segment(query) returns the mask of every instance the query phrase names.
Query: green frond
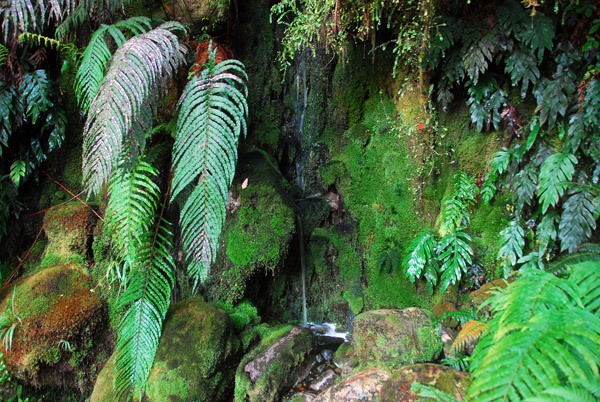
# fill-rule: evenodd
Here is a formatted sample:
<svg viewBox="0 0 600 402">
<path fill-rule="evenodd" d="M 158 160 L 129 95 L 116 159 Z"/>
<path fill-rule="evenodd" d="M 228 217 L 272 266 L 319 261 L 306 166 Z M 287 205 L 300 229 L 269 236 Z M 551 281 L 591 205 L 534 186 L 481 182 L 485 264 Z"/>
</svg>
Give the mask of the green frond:
<svg viewBox="0 0 600 402">
<path fill-rule="evenodd" d="M 574 155 L 566 153 L 557 153 L 547 157 L 540 170 L 539 179 L 539 188 L 538 192 L 539 200 L 542 205 L 542 212 L 545 213 L 550 206 L 555 206 L 567 187 L 569 182 L 573 176 L 574 172 L 574 165 L 577 164 L 577 159 Z"/>
<path fill-rule="evenodd" d="M 47 78 L 47 74 L 46 70 L 37 70 L 27 74 L 23 77 L 23 81 L 19 89 L 20 89 L 25 109 L 25 113 L 30 120 L 31 118 L 31 124 L 36 124 L 37 120 L 40 116 L 43 113 L 53 106 L 53 102 L 50 100 L 51 96 L 51 81 Z"/>
<path fill-rule="evenodd" d="M 460 281 L 462 274 L 467 272 L 467 268 L 472 264 L 472 259 L 473 251 L 470 245 L 471 239 L 469 235 L 457 229 L 456 231 L 449 234 L 440 240 L 437 249 L 438 258 L 441 262 L 440 272 L 442 272 L 440 293 L 444 292 L 450 284 L 456 284 Z"/>
<path fill-rule="evenodd" d="M 506 148 L 502 148 L 502 150 L 495 153 L 493 158 L 490 164 L 491 168 L 491 172 L 495 174 L 501 174 L 507 171 L 509 165 L 511 160 L 512 151 Z"/>
<path fill-rule="evenodd" d="M 455 396 L 444 392 L 430 385 L 421 384 L 415 381 L 411 385 L 411 391 L 415 393 L 420 399 L 418 400 L 423 400 L 439 402 L 459 402 L 460 400 Z"/>
<path fill-rule="evenodd" d="M 111 174 L 126 145 L 129 153 L 135 157 L 145 144 L 145 128 L 151 127 L 152 113 L 148 112 L 155 107 L 157 95 L 165 90 L 168 83 L 177 68 L 183 60 L 184 49 L 171 29 L 181 29 L 180 24 L 166 23 L 159 27 L 140 36 L 128 40 L 114 55 L 109 69 L 90 105 L 88 116 L 84 129 L 83 160 L 83 181 L 89 193 L 98 193 Z"/>
<path fill-rule="evenodd" d="M 596 229 L 596 220 L 594 216 L 595 208 L 595 196 L 590 192 L 585 189 L 574 189 L 564 204 L 559 226 L 558 236 L 561 242 L 561 251 L 567 250 L 571 252 L 575 251 L 578 246 L 588 240 L 592 236 L 592 231 Z"/>
<path fill-rule="evenodd" d="M 75 90 L 79 104 L 84 114 L 87 114 L 89 107 L 99 88 L 104 78 L 105 70 L 112 55 L 107 38 L 108 33 L 118 48 L 121 47 L 126 40 L 123 30 L 127 30 L 131 32 L 135 35 L 140 35 L 151 29 L 150 19 L 146 17 L 134 17 L 127 20 L 120 21 L 112 25 L 103 25 L 97 30 L 93 34 L 82 56 L 81 64 L 76 75 Z"/>
<path fill-rule="evenodd" d="M 502 264 L 504 268 L 504 277 L 507 278 L 511 268 L 515 266 L 517 260 L 523 256 L 523 249 L 525 245 L 525 234 L 521 224 L 521 219 L 517 218 L 510 222 L 510 225 L 500 232 L 501 239 L 499 241 L 500 248 L 498 254 L 498 259 L 502 259 Z"/>
<path fill-rule="evenodd" d="M 126 394 L 130 394 L 136 390 L 144 390 L 152 366 L 162 331 L 162 325 L 171 300 L 171 291 L 174 285 L 175 264 L 169 250 L 173 248 L 171 240 L 172 235 L 167 228 L 165 221 L 159 220 L 153 231 L 140 234 L 136 251 L 129 282 L 119 301 L 119 307 L 127 309 L 120 323 L 116 357 L 114 386 L 117 399 Z"/>
<path fill-rule="evenodd" d="M 437 282 L 437 258 L 436 251 L 437 241 L 434 234 L 429 231 L 425 231 L 418 234 L 413 240 L 406 251 L 407 255 L 403 263 L 405 275 L 411 282 L 415 282 L 415 280 L 425 276 L 428 282 L 431 286 L 435 286 Z"/>
<path fill-rule="evenodd" d="M 140 159 L 132 169 L 127 169 L 122 166 L 117 169 L 113 174 L 108 191 L 108 203 L 105 215 L 105 229 L 111 236 L 113 249 L 116 253 L 121 269 L 116 273 L 123 285 L 126 286 L 129 271 L 134 263 L 139 242 L 139 235 L 149 231 L 154 222 L 154 216 L 160 195 L 160 188 L 152 181 L 158 177 L 158 170 Z"/>
<path fill-rule="evenodd" d="M 242 63 L 235 60 L 228 60 L 217 64 L 212 63 L 197 77 L 193 77 L 187 85 L 180 101 L 180 110 L 177 126 L 173 157 L 174 174 L 172 185 L 172 201 L 194 182 L 193 192 L 182 202 L 181 217 L 182 238 L 185 251 L 189 259 L 188 274 L 195 279 L 204 279 L 212 262 L 216 255 L 218 240 L 224 221 L 228 187 L 233 179 L 237 157 L 238 136 L 246 133 L 246 121 L 247 111 L 245 82 L 246 74 Z"/>
<path fill-rule="evenodd" d="M 5 64 L 9 54 L 9 52 L 8 50 L 4 45 L 0 44 L 0 67 Z"/>
<path fill-rule="evenodd" d="M 588 262 L 590 261 L 577 264 L 572 268 L 569 280 L 577 285 L 580 291 L 580 297 L 581 303 L 585 309 L 599 316 L 600 312 L 600 264 L 597 262 Z M 598 245 L 594 245 L 597 252 L 599 247 Z"/>
<path fill-rule="evenodd" d="M 587 243 L 579 246 L 575 252 L 563 255 L 557 258 L 547 265 L 546 271 L 558 275 L 562 273 L 572 266 L 582 262 L 600 262 L 600 245 L 592 243 Z"/>
<path fill-rule="evenodd" d="M 8 42 L 8 37 L 18 37 L 20 32 L 35 31 L 38 26 L 38 15 L 36 15 L 36 10 L 42 11 L 42 16 L 45 11 L 45 6 L 44 2 L 36 3 L 35 5 L 29 0 L 9 0 L 0 7 L 0 14 L 2 17 L 2 30 L 4 34 L 4 43 Z M 41 5 L 41 10 L 39 8 Z"/>
</svg>

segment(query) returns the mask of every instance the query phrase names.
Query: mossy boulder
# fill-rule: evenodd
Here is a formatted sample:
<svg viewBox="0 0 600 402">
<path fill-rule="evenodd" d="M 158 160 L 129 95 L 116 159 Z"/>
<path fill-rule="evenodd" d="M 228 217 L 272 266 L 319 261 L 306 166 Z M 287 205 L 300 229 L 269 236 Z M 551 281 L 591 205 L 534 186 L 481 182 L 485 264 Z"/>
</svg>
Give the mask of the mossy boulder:
<svg viewBox="0 0 600 402">
<path fill-rule="evenodd" d="M 106 310 L 98 296 L 90 291 L 91 285 L 85 269 L 75 264 L 67 264 L 45 268 L 32 275 L 21 278 L 0 292 L 0 296 L 3 300 L 0 306 L 4 312 L 12 302 L 12 293 L 14 288 L 14 312 L 20 319 L 13 336 L 12 347 L 6 354 L 5 362 L 9 371 L 13 373 L 15 378 L 27 386 L 51 388 L 56 387 L 75 389 L 81 392 L 89 392 L 99 369 L 108 356 L 102 352 L 110 348 L 110 342 L 108 338 Z"/>
<path fill-rule="evenodd" d="M 333 401 L 356 402 L 374 402 L 379 400 L 381 389 L 385 382 L 390 376 L 386 370 L 373 368 L 356 373 L 338 384 L 327 389 L 312 402 L 326 402 Z"/>
<path fill-rule="evenodd" d="M 253 151 L 241 156 L 237 168 L 236 177 L 229 194 L 227 219 L 221 235 L 222 240 L 216 262 L 212 266 L 206 285 L 206 289 L 210 299 L 224 301 L 232 305 L 244 297 L 248 280 L 259 270 L 275 273 L 282 264 L 287 255 L 292 237 L 295 232 L 295 206 L 289 195 L 289 185 L 277 168 L 273 159 L 262 151 Z"/>
<path fill-rule="evenodd" d="M 43 267 L 70 262 L 83 263 L 86 254 L 92 242 L 92 235 L 96 222 L 96 217 L 89 208 L 78 201 L 74 201 L 66 204 L 53 207 L 45 214 L 43 222 L 43 228 L 48 240 L 48 244 L 42 256 L 41 267 Z"/>
<path fill-rule="evenodd" d="M 313 333 L 305 328 L 293 325 L 282 325 L 272 329 L 269 334 L 265 335 L 258 346 L 245 356 L 237 369 L 235 385 L 235 402 L 271 402 L 279 400 L 284 393 L 298 381 L 302 379 L 310 371 L 312 360 L 308 357 L 314 353 L 317 345 L 316 339 Z"/>
<path fill-rule="evenodd" d="M 191 24 L 206 25 L 213 25 L 224 20 L 227 15 L 227 2 L 223 0 L 170 0 L 165 3 L 169 6 L 173 16 L 178 21 Z"/>
<path fill-rule="evenodd" d="M 148 402 L 177 401 L 196 401 L 213 402 L 225 400 L 231 393 L 237 354 L 240 344 L 233 333 L 228 316 L 224 311 L 216 308 L 198 298 L 194 298 L 173 305 L 169 310 L 163 326 L 163 330 L 153 366 L 148 379 L 148 389 L 143 399 Z M 98 378 L 90 402 L 112 401 L 114 368 L 113 356 Z"/>
<path fill-rule="evenodd" d="M 435 387 L 440 390 L 454 396 L 460 400 L 464 399 L 468 387 L 471 381 L 468 374 L 449 367 L 435 364 L 418 364 L 404 367 L 397 371 L 386 381 L 381 390 L 381 402 L 395 402 L 399 401 L 414 402 L 422 400 L 411 391 L 411 387 L 414 382 Z"/>
<path fill-rule="evenodd" d="M 450 302 L 443 302 L 436 305 L 430 309 L 431 313 L 433 314 L 436 319 L 440 319 L 445 313 L 456 312 L 457 310 L 454 304 Z M 450 319 L 448 318 L 444 320 L 444 324 L 454 328 L 459 324 L 455 319 Z"/>
<path fill-rule="evenodd" d="M 358 357 L 364 365 L 396 369 L 408 364 L 431 361 L 437 357 L 442 349 L 442 343 L 440 337 L 436 334 L 432 326 L 433 318 L 423 310 L 416 308 L 407 308 L 402 310 L 383 309 L 365 312 L 357 316 L 354 323 L 354 338 Z"/>
<path fill-rule="evenodd" d="M 479 309 L 482 304 L 488 299 L 492 297 L 495 289 L 505 289 L 508 283 L 505 279 L 499 279 L 492 281 L 485 284 L 475 291 L 471 292 L 469 295 L 469 306 L 475 309 Z M 480 311 L 480 315 L 489 315 L 489 307 L 487 306 Z"/>
</svg>

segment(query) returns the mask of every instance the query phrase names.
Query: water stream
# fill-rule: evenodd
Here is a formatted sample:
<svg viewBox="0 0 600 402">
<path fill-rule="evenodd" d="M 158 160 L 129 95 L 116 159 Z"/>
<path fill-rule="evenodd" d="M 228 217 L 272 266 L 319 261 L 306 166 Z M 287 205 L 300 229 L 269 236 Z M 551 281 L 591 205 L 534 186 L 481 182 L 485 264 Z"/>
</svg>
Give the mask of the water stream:
<svg viewBox="0 0 600 402">
<path fill-rule="evenodd" d="M 296 83 L 296 99 L 294 103 L 294 129 L 298 147 L 295 164 L 296 170 L 296 177 L 298 186 L 304 195 L 305 189 L 304 155 L 307 151 L 304 145 L 310 145 L 310 134 L 304 139 L 304 123 L 308 100 L 308 93 L 309 89 L 307 82 L 306 60 L 309 51 L 305 50 L 297 57 L 296 62 L 295 85 Z"/>
</svg>

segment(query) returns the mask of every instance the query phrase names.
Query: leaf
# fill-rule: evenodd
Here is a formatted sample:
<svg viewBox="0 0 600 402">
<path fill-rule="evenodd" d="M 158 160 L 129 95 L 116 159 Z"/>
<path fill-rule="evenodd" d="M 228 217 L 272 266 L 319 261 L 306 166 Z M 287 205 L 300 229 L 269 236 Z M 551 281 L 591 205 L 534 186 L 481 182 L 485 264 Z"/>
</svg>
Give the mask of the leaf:
<svg viewBox="0 0 600 402">
<path fill-rule="evenodd" d="M 540 170 L 538 195 L 540 203 L 542 204 L 542 213 L 546 213 L 549 206 L 556 206 L 568 185 L 574 173 L 574 164 L 577 164 L 577 159 L 574 155 L 566 153 L 555 153 L 546 159 Z"/>
<path fill-rule="evenodd" d="M 521 87 L 521 97 L 525 98 L 530 83 L 534 86 L 536 85 L 540 77 L 540 72 L 533 54 L 520 48 L 511 53 L 506 60 L 505 68 L 505 72 L 511 76 L 512 86 L 517 86 L 519 82 L 522 82 Z"/>
<path fill-rule="evenodd" d="M 583 262 L 600 262 L 600 245 L 591 243 L 587 243 L 579 246 L 575 252 L 560 256 L 547 265 L 546 271 L 558 276 L 569 269 L 574 265 Z"/>
<path fill-rule="evenodd" d="M 12 163 L 10 170 L 10 177 L 14 184 L 18 187 L 20 183 L 21 178 L 25 177 L 26 173 L 26 164 L 23 160 L 18 160 Z"/>
<path fill-rule="evenodd" d="M 497 176 L 496 174 L 490 172 L 486 176 L 485 180 L 482 185 L 481 192 L 480 190 L 480 195 L 484 203 L 484 204 L 488 204 L 494 197 L 497 190 L 495 183 Z"/>
<path fill-rule="evenodd" d="M 523 167 L 513 178 L 510 186 L 513 191 L 513 201 L 517 212 L 520 212 L 526 204 L 531 206 L 533 198 L 536 193 L 537 187 L 537 173 L 533 163 L 529 163 Z"/>
<path fill-rule="evenodd" d="M 428 231 L 418 233 L 406 250 L 406 256 L 403 264 L 405 276 L 412 282 L 424 276 L 431 287 L 437 285 L 437 271 L 436 250 L 437 241 L 434 234 Z"/>
<path fill-rule="evenodd" d="M 552 50 L 553 46 L 554 30 L 554 24 L 551 19 L 547 17 L 542 13 L 538 12 L 531 18 L 530 23 L 524 25 L 525 29 L 521 31 L 516 31 L 515 34 L 522 40 L 529 45 L 532 51 L 537 53 L 538 62 L 541 63 L 545 49 Z"/>
<path fill-rule="evenodd" d="M 480 321 L 474 320 L 466 322 L 454 340 L 451 346 L 450 351 L 451 354 L 462 353 L 465 349 L 470 343 L 476 343 L 479 338 L 484 331 L 489 327 Z"/>
<path fill-rule="evenodd" d="M 441 275 L 441 283 L 440 294 L 444 292 L 450 284 L 455 284 L 459 282 L 463 273 L 466 273 L 468 266 L 472 264 L 471 256 L 474 254 L 469 244 L 471 238 L 465 233 L 457 230 L 443 237 L 439 243 L 437 249 L 438 258 L 442 263 L 440 269 Z"/>
<path fill-rule="evenodd" d="M 491 174 L 501 174 L 508 170 L 507 169 L 510 163 L 512 151 L 504 147 L 503 147 L 501 151 L 496 152 L 490 164 L 491 168 Z"/>
<path fill-rule="evenodd" d="M 518 259 L 522 257 L 525 244 L 524 231 L 520 223 L 520 219 L 517 218 L 511 221 L 509 226 L 502 230 L 500 233 L 501 238 L 499 242 L 500 248 L 498 254 L 498 259 L 502 260 L 502 265 L 504 269 L 503 276 L 507 278 L 511 268 L 515 266 Z"/>
<path fill-rule="evenodd" d="M 45 70 L 37 70 L 25 75 L 19 89 L 25 106 L 25 113 L 31 120 L 31 124 L 36 124 L 38 117 L 54 105 L 50 99 L 51 95 L 51 85 Z"/>
<path fill-rule="evenodd" d="M 594 195 L 584 189 L 572 191 L 570 196 L 564 204 L 559 226 L 558 236 L 561 242 L 561 251 L 565 251 L 574 252 L 580 244 L 584 243 L 591 237 L 592 231 L 596 229 L 596 221 L 594 217 Z"/>
<path fill-rule="evenodd" d="M 89 194 L 98 193 L 113 171 L 126 143 L 130 155 L 135 158 L 145 143 L 145 133 L 151 124 L 152 114 L 150 110 L 156 105 L 158 93 L 165 90 L 170 79 L 183 59 L 184 50 L 180 45 L 178 39 L 170 30 L 181 28 L 179 24 L 167 23 L 143 35 L 130 39 L 115 53 L 109 70 L 96 95 L 90 105 L 88 117 L 84 129 L 83 154 L 83 180 Z"/>
<path fill-rule="evenodd" d="M 194 184 L 192 192 L 183 203 L 180 218 L 183 245 L 189 260 L 188 274 L 197 281 L 205 279 L 210 265 L 216 256 L 219 236 L 224 222 L 228 188 L 233 179 L 237 157 L 237 146 L 239 134 L 246 134 L 247 96 L 245 83 L 246 75 L 243 64 L 235 60 L 228 60 L 215 64 L 213 55 L 207 68 L 201 72 L 201 76 L 192 78 L 186 87 L 180 101 L 180 111 L 176 130 L 177 134 L 173 154 L 173 164 L 174 168 L 172 201 L 187 187 Z"/>
<path fill-rule="evenodd" d="M 540 223 L 537 228 L 536 232 L 536 236 L 539 242 L 539 248 L 542 253 L 547 253 L 549 248 L 556 241 L 557 237 L 557 231 L 556 226 L 559 222 L 559 217 L 556 212 L 552 212 L 544 215 Z"/>
</svg>

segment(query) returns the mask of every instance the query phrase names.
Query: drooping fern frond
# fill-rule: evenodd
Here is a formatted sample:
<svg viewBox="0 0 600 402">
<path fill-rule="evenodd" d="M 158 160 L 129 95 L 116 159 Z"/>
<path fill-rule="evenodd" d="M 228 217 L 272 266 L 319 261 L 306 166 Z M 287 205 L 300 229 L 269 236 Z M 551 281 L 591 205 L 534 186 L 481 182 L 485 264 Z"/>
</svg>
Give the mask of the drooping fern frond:
<svg viewBox="0 0 600 402">
<path fill-rule="evenodd" d="M 444 292 L 450 284 L 455 284 L 459 282 L 463 273 L 467 273 L 468 266 L 472 264 L 472 259 L 473 251 L 470 245 L 471 239 L 469 235 L 457 229 L 440 240 L 437 250 L 438 257 L 442 264 L 439 271 L 442 272 L 440 293 Z"/>
<path fill-rule="evenodd" d="M 227 60 L 216 64 L 212 55 L 206 69 L 189 81 L 180 100 L 180 112 L 177 124 L 177 133 L 173 154 L 174 175 L 172 184 L 173 191 L 171 200 L 175 200 L 189 185 L 194 185 L 192 192 L 182 203 L 180 219 L 183 244 L 189 263 L 188 274 L 197 281 L 205 278 L 216 255 L 218 240 L 225 218 L 225 210 L 228 188 L 233 179 L 237 157 L 237 145 L 240 134 L 245 135 L 247 110 L 246 98 L 247 92 L 245 84 L 246 76 L 243 64 L 236 60 Z"/>
<path fill-rule="evenodd" d="M 545 213 L 550 206 L 555 206 L 563 194 L 574 174 L 574 165 L 577 164 L 577 159 L 574 155 L 566 153 L 557 153 L 547 157 L 540 170 L 539 179 L 539 188 L 538 192 L 539 200 L 542 205 L 542 212 Z"/>
<path fill-rule="evenodd" d="M 137 258 L 136 253 L 139 246 L 140 234 L 148 232 L 154 223 L 154 216 L 160 194 L 160 190 L 153 180 L 158 176 L 158 171 L 148 163 L 140 159 L 130 171 L 122 167 L 116 170 L 112 177 L 108 191 L 108 203 L 105 215 L 105 230 L 111 235 L 112 243 L 112 249 L 116 252 L 119 265 L 117 275 L 123 287 L 127 286 L 128 275 Z"/>
<path fill-rule="evenodd" d="M 113 171 L 124 148 L 128 148 L 128 155 L 135 157 L 145 144 L 145 132 L 150 128 L 152 115 L 149 111 L 155 107 L 157 95 L 165 90 L 167 84 L 177 68 L 183 60 L 184 50 L 172 30 L 183 29 L 181 25 L 176 23 L 165 23 L 159 27 L 140 36 L 130 39 L 115 53 L 107 74 L 90 105 L 88 117 L 84 129 L 83 172 L 83 181 L 89 193 L 98 193 Z"/>
<path fill-rule="evenodd" d="M 475 320 L 471 320 L 464 324 L 462 328 L 455 339 L 450 349 L 450 353 L 453 354 L 462 353 L 465 349 L 469 343 L 477 341 L 483 332 L 487 329 L 487 325 L 479 321 Z"/>
<path fill-rule="evenodd" d="M 499 241 L 500 248 L 498 252 L 498 259 L 502 259 L 503 273 L 504 277 L 507 278 L 511 268 L 515 266 L 517 260 L 523 256 L 523 249 L 525 245 L 525 234 L 519 218 L 516 218 L 509 223 L 511 224 L 500 232 L 501 239 Z"/>
<path fill-rule="evenodd" d="M 595 196 L 590 192 L 585 189 L 575 189 L 571 194 L 564 204 L 559 226 L 558 236 L 561 242 L 561 251 L 567 250 L 572 253 L 578 246 L 586 241 L 590 238 L 592 231 L 596 229 L 596 220 L 594 216 L 594 211 L 595 207 L 594 202 Z"/>
<path fill-rule="evenodd" d="M 412 282 L 424 275 L 430 288 L 430 292 L 432 292 L 432 287 L 436 285 L 438 280 L 436 247 L 437 243 L 435 236 L 432 232 L 426 231 L 418 234 L 413 240 L 407 249 L 407 255 L 403 263 L 405 275 Z"/>
<path fill-rule="evenodd" d="M 130 394 L 137 389 L 143 391 L 153 364 L 161 334 L 163 322 L 171 300 L 171 292 L 174 285 L 175 264 L 169 250 L 173 248 L 171 239 L 172 234 L 167 228 L 167 223 L 159 218 L 154 230 L 139 235 L 138 243 L 128 285 L 119 301 L 119 307 L 127 309 L 120 323 L 116 358 L 114 388 L 118 400 L 121 395 Z"/>
<path fill-rule="evenodd" d="M 600 350 L 597 346 L 600 339 L 600 318 L 597 313 L 597 297 L 600 290 L 600 265 L 595 262 L 575 265 L 570 279 L 562 279 L 542 271 L 527 271 L 525 275 L 502 290 L 490 300 L 494 315 L 489 328 L 482 336 L 471 359 L 473 382 L 469 389 L 468 399 L 474 401 L 500 400 L 509 401 L 519 401 L 537 397 L 548 390 L 561 388 L 565 390 L 580 386 L 582 382 L 596 385 L 599 381 Z M 593 299 L 596 304 L 586 304 Z"/>
<path fill-rule="evenodd" d="M 120 21 L 112 25 L 103 25 L 97 30 L 93 34 L 82 56 L 81 64 L 76 75 L 75 90 L 79 104 L 84 114 L 88 112 L 89 107 L 99 88 L 104 78 L 105 71 L 112 54 L 106 36 L 107 32 L 113 40 L 117 47 L 121 47 L 126 40 L 126 38 L 122 31 L 127 30 L 136 35 L 142 34 L 151 29 L 150 19 L 146 17 L 134 17 L 127 20 Z"/>
<path fill-rule="evenodd" d="M 5 64 L 8 57 L 9 53 L 8 49 L 4 45 L 0 44 L 0 67 Z"/>
</svg>

